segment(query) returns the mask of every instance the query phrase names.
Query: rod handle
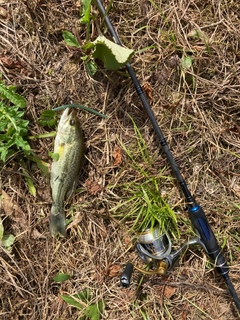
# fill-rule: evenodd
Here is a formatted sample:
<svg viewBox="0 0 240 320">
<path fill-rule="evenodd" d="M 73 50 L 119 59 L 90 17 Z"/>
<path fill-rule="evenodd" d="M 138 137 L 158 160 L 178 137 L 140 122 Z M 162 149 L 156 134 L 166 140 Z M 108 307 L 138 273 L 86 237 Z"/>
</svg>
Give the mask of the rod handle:
<svg viewBox="0 0 240 320">
<path fill-rule="evenodd" d="M 190 219 L 198 234 L 205 248 L 206 252 L 210 258 L 213 262 L 218 273 L 222 275 L 228 274 L 229 270 L 226 261 L 222 253 L 215 236 L 208 222 L 205 214 L 201 206 L 197 205 L 189 209 L 189 215 Z"/>
</svg>

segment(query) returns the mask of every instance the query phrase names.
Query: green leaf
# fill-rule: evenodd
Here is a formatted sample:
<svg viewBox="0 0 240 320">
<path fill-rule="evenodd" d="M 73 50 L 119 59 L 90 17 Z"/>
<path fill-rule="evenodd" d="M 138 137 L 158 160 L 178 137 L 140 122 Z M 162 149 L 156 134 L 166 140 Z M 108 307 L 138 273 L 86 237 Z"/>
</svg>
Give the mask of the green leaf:
<svg viewBox="0 0 240 320">
<path fill-rule="evenodd" d="M 84 308 L 84 305 L 83 305 L 78 301 L 80 300 L 84 302 L 84 304 L 85 304 L 89 302 L 87 301 L 91 299 L 90 290 L 89 291 L 88 289 L 84 291 L 70 296 L 71 295 L 61 295 L 62 299 L 70 305 L 75 307 L 81 310 Z"/>
<path fill-rule="evenodd" d="M 21 164 L 22 170 L 24 177 L 25 180 L 27 184 L 29 192 L 35 197 L 36 197 L 36 189 L 33 182 L 32 178 L 30 177 L 27 169 L 27 165 L 23 159 L 22 159 L 18 162 Z"/>
<path fill-rule="evenodd" d="M 66 218 L 65 221 L 67 227 L 73 220 L 73 217 L 69 218 Z"/>
<path fill-rule="evenodd" d="M 56 131 L 50 131 L 52 132 L 43 133 L 45 134 L 40 134 L 32 136 L 29 136 L 29 139 L 33 140 L 34 139 L 40 139 L 44 138 L 55 137 L 56 135 Z"/>
<path fill-rule="evenodd" d="M 84 24 L 90 23 L 90 19 L 91 5 L 91 0 L 81 0 L 82 5 L 81 16 L 80 22 Z"/>
<path fill-rule="evenodd" d="M 74 296 L 65 295 L 61 295 L 61 298 L 70 305 L 77 308 L 77 309 L 81 310 L 85 307 L 75 299 Z"/>
<path fill-rule="evenodd" d="M 86 69 L 88 73 L 91 77 L 94 76 L 97 71 L 97 66 L 95 62 L 90 60 L 90 62 L 89 60 L 86 64 Z"/>
<path fill-rule="evenodd" d="M 73 276 L 69 274 L 59 273 L 52 279 L 56 282 L 63 282 L 71 278 Z"/>
<path fill-rule="evenodd" d="M 15 91 L 15 87 L 13 90 L 13 87 L 7 87 L 3 84 L 0 83 L 0 94 L 4 97 L 8 99 L 9 101 L 15 105 L 20 108 L 25 108 L 26 106 L 26 101 L 23 97 L 13 91 Z"/>
<path fill-rule="evenodd" d="M 93 320 L 99 320 L 100 318 L 100 317 L 97 305 L 95 304 L 88 306 L 85 311 L 85 315 L 89 318 Z"/>
<path fill-rule="evenodd" d="M 5 162 L 9 153 L 8 149 L 3 147 L 1 148 L 0 149 L 1 159 L 4 163 Z"/>
<path fill-rule="evenodd" d="M 52 118 L 56 116 L 56 113 L 52 110 L 44 110 L 41 114 L 40 118 Z"/>
<path fill-rule="evenodd" d="M 29 121 L 23 119 L 24 111 L 20 111 L 19 108 L 23 108 L 26 107 L 26 103 L 25 99 L 15 92 L 16 87 L 10 86 L 5 86 L 2 80 L 0 83 L 0 158 L 5 162 L 7 158 L 16 152 L 16 149 L 21 149 L 26 153 L 24 154 L 29 154 L 30 146 L 25 138 L 28 131 L 28 127 Z"/>
<path fill-rule="evenodd" d="M 49 151 L 48 150 L 48 154 L 54 161 L 58 161 L 59 159 L 59 153 L 53 153 Z"/>
<path fill-rule="evenodd" d="M 81 60 L 86 61 L 89 59 L 89 56 L 87 55 L 84 56 L 83 57 L 82 55 Z"/>
<path fill-rule="evenodd" d="M 89 42 L 87 42 L 80 48 L 84 51 L 87 51 L 95 47 L 95 45 L 93 43 L 88 41 Z"/>
<path fill-rule="evenodd" d="M 81 300 L 85 303 L 89 303 L 88 302 L 91 298 L 90 290 L 89 289 L 85 289 L 87 290 L 78 293 L 73 296 L 75 297 L 80 300 Z"/>
<path fill-rule="evenodd" d="M 35 154 L 32 151 L 30 155 L 28 155 L 28 159 L 36 163 L 38 168 L 42 171 L 43 174 L 48 175 L 50 170 L 50 165 L 46 162 L 45 162 Z"/>
<path fill-rule="evenodd" d="M 39 124 L 43 126 L 55 127 L 57 123 L 56 114 L 57 113 L 52 110 L 46 110 L 42 112 L 38 121 Z"/>
<path fill-rule="evenodd" d="M 106 69 L 112 70 L 116 70 L 127 63 L 134 53 L 133 49 L 128 49 L 121 46 L 109 40 L 105 37 L 101 35 L 93 42 L 95 45 L 95 49 L 93 53 L 94 58 L 98 58 L 99 59 L 103 62 Z"/>
<path fill-rule="evenodd" d="M 34 196 L 35 198 L 36 196 L 36 189 L 34 185 L 33 181 L 30 177 L 26 176 L 25 177 L 25 178 L 30 194 Z"/>
<path fill-rule="evenodd" d="M 86 307 L 85 308 L 86 303 L 87 305 L 91 299 L 90 290 L 86 290 L 77 294 L 71 295 L 73 296 L 67 295 L 61 295 L 62 299 L 70 305 L 77 308 L 77 309 L 82 310 L 84 309 L 85 316 L 89 319 L 94 320 L 100 320 L 104 305 L 104 301 L 102 300 L 94 304 L 91 304 Z M 82 305 L 78 300 L 83 301 Z"/>
<path fill-rule="evenodd" d="M 11 234 L 5 234 L 7 235 L 3 235 L 2 239 L 2 243 L 4 246 L 4 247 L 8 249 L 9 248 L 12 246 L 15 240 L 15 236 Z"/>
<path fill-rule="evenodd" d="M 27 141 L 26 141 L 21 137 L 23 136 L 15 135 L 15 143 L 18 148 L 22 148 L 24 151 L 28 151 L 30 150 L 30 146 Z"/>
<path fill-rule="evenodd" d="M 191 57 L 189 56 L 185 56 L 183 57 L 182 57 L 181 61 L 181 65 L 183 69 L 188 69 L 192 68 L 192 63 L 193 61 Z"/>
<path fill-rule="evenodd" d="M 81 300 L 85 303 L 87 303 L 91 298 L 90 290 L 88 289 L 86 289 L 86 290 L 70 296 L 69 295 L 64 297 L 70 297 L 75 299 L 73 300 Z"/>
<path fill-rule="evenodd" d="M 70 46 L 77 47 L 75 48 L 80 48 L 79 42 L 78 41 L 72 33 L 66 30 L 63 30 L 62 33 L 63 38 L 66 44 Z"/>
<path fill-rule="evenodd" d="M 100 302 L 93 304 L 87 307 L 85 311 L 85 315 L 92 320 L 100 320 L 101 318 L 101 314 L 103 310 L 103 301 L 100 301 Z"/>
</svg>

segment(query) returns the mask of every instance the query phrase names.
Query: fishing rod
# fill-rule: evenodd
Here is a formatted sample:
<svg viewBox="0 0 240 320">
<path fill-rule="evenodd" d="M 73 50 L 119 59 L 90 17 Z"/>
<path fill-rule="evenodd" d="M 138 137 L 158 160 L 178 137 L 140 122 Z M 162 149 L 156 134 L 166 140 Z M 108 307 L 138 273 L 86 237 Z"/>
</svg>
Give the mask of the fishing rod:
<svg viewBox="0 0 240 320">
<path fill-rule="evenodd" d="M 178 167 L 155 117 L 147 98 L 139 82 L 135 72 L 130 63 L 126 63 L 126 67 L 145 110 L 163 149 L 170 165 L 175 175 L 179 185 L 185 197 L 188 209 L 188 214 L 198 236 L 198 240 L 194 239 L 193 244 L 200 244 L 204 249 L 212 261 L 217 271 L 224 279 L 226 284 L 238 310 L 240 310 L 240 300 L 234 288 L 229 275 L 229 268 L 214 234 L 209 224 L 206 216 L 202 208 L 194 199 Z M 169 238 L 163 240 L 164 236 L 159 235 L 159 230 L 157 229 L 151 232 L 147 231 L 138 246 L 138 250 L 142 259 L 148 261 L 152 259 L 151 261 L 155 262 L 162 259 L 171 258 L 166 263 L 165 269 L 167 268 L 167 264 L 175 261 L 182 251 L 181 251 L 173 258 L 169 252 L 170 243 Z M 106 12 L 101 0 L 95 0 L 101 14 L 110 33 L 114 40 L 118 45 L 122 46 L 121 42 Z M 121 278 L 121 282 L 123 286 L 128 286 L 133 268 L 128 264 Z M 152 255 L 149 249 L 149 245 L 151 248 L 151 240 L 153 245 L 158 247 L 157 252 Z M 186 243 L 182 247 L 186 248 Z"/>
</svg>

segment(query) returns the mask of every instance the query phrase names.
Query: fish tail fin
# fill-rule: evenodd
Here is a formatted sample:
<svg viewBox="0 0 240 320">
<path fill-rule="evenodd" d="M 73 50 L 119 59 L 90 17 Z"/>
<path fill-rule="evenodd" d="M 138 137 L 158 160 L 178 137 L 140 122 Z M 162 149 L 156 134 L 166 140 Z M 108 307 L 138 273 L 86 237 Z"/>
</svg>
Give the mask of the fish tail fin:
<svg viewBox="0 0 240 320">
<path fill-rule="evenodd" d="M 65 237 L 66 235 L 66 227 L 65 214 L 63 209 L 53 205 L 51 209 L 50 215 L 50 219 L 49 223 L 50 231 L 51 235 L 54 237 L 58 235 Z"/>
</svg>

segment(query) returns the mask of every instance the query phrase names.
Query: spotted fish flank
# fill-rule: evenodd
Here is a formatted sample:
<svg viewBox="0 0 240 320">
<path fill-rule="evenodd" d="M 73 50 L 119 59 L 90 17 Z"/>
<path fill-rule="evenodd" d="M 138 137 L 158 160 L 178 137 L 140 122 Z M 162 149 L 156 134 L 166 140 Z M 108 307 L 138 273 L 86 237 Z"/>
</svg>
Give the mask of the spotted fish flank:
<svg viewBox="0 0 240 320">
<path fill-rule="evenodd" d="M 57 153 L 59 157 L 57 161 L 52 161 L 51 178 L 52 198 L 53 202 L 50 214 L 50 232 L 52 236 L 60 235 L 65 236 L 66 232 L 66 227 L 64 207 L 64 202 L 71 194 L 75 188 L 81 165 L 84 154 L 84 145 L 82 132 L 79 121 L 74 110 L 69 108 L 67 108 L 62 115 L 59 123 L 54 146 L 54 153 Z"/>
</svg>

